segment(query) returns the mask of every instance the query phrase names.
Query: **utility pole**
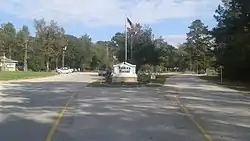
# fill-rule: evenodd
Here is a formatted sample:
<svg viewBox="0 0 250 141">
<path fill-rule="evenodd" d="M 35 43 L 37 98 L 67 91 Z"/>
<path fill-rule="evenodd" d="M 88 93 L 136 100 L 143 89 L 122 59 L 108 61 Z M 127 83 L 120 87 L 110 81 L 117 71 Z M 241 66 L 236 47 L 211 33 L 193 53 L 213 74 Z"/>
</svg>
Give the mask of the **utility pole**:
<svg viewBox="0 0 250 141">
<path fill-rule="evenodd" d="M 29 39 L 25 40 L 25 48 L 24 61 L 24 70 L 25 72 L 28 71 L 27 59 L 28 57 L 28 40 Z"/>
<path fill-rule="evenodd" d="M 131 37 L 131 41 L 130 50 L 131 56 L 130 54 L 131 58 L 130 61 L 131 59 L 130 63 L 132 63 L 133 55 L 133 36 L 134 38 L 133 34 L 134 36 L 133 32 L 132 30 Z"/>
</svg>

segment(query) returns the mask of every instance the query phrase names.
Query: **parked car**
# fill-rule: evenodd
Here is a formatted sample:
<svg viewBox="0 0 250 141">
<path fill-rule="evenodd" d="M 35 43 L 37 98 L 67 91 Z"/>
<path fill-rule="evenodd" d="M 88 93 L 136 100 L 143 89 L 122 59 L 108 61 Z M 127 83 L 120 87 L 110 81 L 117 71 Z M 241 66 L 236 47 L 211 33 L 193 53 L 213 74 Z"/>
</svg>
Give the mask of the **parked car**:
<svg viewBox="0 0 250 141">
<path fill-rule="evenodd" d="M 107 72 L 107 69 L 103 68 L 98 70 L 98 75 L 101 76 L 105 76 Z"/>
<path fill-rule="evenodd" d="M 62 74 L 68 74 L 73 72 L 73 69 L 71 69 L 68 67 L 63 67 L 59 69 L 56 69 L 57 73 Z"/>
</svg>

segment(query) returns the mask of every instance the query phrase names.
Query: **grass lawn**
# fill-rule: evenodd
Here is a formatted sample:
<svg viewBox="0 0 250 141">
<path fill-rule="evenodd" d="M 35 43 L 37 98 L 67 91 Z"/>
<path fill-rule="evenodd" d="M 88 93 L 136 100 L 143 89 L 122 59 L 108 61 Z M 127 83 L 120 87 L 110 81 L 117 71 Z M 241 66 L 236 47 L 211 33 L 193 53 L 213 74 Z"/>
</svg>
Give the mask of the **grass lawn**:
<svg viewBox="0 0 250 141">
<path fill-rule="evenodd" d="M 218 76 L 200 76 L 201 79 L 206 80 L 213 83 L 224 86 L 225 87 L 241 91 L 245 93 L 250 93 L 250 83 L 247 83 L 234 81 L 225 80 L 224 78 L 223 82 L 220 82 L 220 77 Z"/>
<path fill-rule="evenodd" d="M 1 71 L 0 74 L 0 81 L 14 80 L 21 79 L 26 79 L 35 78 L 42 77 L 51 76 L 55 74 L 51 72 L 20 72 L 22 71 L 13 72 Z"/>
</svg>

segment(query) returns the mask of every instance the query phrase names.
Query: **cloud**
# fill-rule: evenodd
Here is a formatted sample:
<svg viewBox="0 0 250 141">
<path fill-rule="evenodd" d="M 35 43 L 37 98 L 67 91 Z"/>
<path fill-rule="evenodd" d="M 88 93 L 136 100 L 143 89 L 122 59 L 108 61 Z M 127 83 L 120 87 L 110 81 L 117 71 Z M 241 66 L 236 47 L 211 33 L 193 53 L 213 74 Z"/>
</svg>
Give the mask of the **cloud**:
<svg viewBox="0 0 250 141">
<path fill-rule="evenodd" d="M 163 36 L 164 40 L 168 42 L 168 44 L 172 45 L 176 47 L 180 44 L 184 42 L 185 42 L 186 38 L 186 34 L 182 34 L 180 35 L 171 35 Z"/>
<path fill-rule="evenodd" d="M 190 18 L 205 15 L 209 13 L 213 12 L 219 3 L 218 0 L 125 0 L 60 0 L 0 0 L 1 4 L 0 8 L 0 12 L 5 12 L 14 15 L 19 18 L 26 19 L 44 18 L 47 20 L 55 20 L 61 23 L 76 23 L 94 27 L 104 26 L 123 25 L 124 21 L 125 14 L 129 15 L 135 22 L 139 22 L 143 24 L 147 24 L 156 23 L 157 21 L 169 19 L 177 19 Z"/>
</svg>

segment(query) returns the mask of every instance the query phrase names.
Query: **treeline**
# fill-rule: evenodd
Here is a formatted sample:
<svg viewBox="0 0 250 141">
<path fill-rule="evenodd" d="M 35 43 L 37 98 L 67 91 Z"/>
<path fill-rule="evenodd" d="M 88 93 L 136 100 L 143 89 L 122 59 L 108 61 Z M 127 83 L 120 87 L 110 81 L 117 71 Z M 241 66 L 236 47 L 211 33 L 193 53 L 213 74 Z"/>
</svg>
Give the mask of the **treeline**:
<svg viewBox="0 0 250 141">
<path fill-rule="evenodd" d="M 214 16 L 217 21 L 217 26 L 211 30 L 199 19 L 195 20 L 190 24 L 186 42 L 178 46 L 177 48 L 170 45 L 161 37 L 155 38 L 152 29 L 148 27 L 143 27 L 139 24 L 135 24 L 133 30 L 128 29 L 128 61 L 136 65 L 138 70 L 152 70 L 156 67 L 158 71 L 188 71 L 200 72 L 210 68 L 216 70 L 223 65 L 223 76 L 230 79 L 245 80 L 250 80 L 250 39 L 250 20 L 249 16 L 250 10 L 250 1 L 246 0 L 222 0 L 223 4 L 218 6 Z M 63 48 L 67 47 L 65 54 L 65 65 L 74 68 L 80 68 L 95 69 L 104 64 L 110 66 L 115 63 L 124 61 L 124 56 L 125 36 L 124 32 L 118 32 L 108 41 L 100 41 L 93 43 L 89 35 L 84 34 L 80 37 L 76 37 L 72 35 L 66 35 L 64 29 L 58 25 L 55 21 L 46 22 L 42 19 L 34 22 L 36 33 L 34 37 L 30 36 L 29 30 L 27 26 L 23 26 L 20 30 L 15 29 L 12 23 L 2 23 L 0 30 L 0 49 L 1 53 L 5 52 L 6 56 L 25 64 L 27 59 L 27 65 L 29 70 L 38 71 L 49 71 L 61 66 L 62 62 L 62 56 Z"/>
<path fill-rule="evenodd" d="M 40 71 L 49 71 L 62 66 L 63 50 L 65 53 L 64 65 L 73 68 L 82 68 L 94 70 L 103 65 L 112 66 L 112 64 L 124 61 L 125 34 L 117 32 L 110 41 L 97 41 L 96 43 L 92 42 L 91 37 L 86 34 L 80 37 L 65 34 L 64 28 L 59 26 L 55 21 L 47 22 L 43 19 L 33 21 L 36 31 L 34 37 L 30 36 L 30 32 L 28 27 L 24 25 L 21 29 L 16 29 L 12 23 L 2 23 L 0 30 L 0 50 L 2 55 L 5 54 L 8 58 L 19 61 L 24 66 L 25 70 Z M 136 64 L 138 69 L 143 65 L 151 67 L 146 69 L 152 69 L 152 66 L 158 66 L 162 71 L 168 68 L 180 67 L 185 68 L 183 60 L 182 52 L 170 45 L 161 38 L 155 39 L 152 30 L 149 28 L 143 28 L 141 25 L 137 24 L 136 33 L 133 37 L 131 31 L 128 31 L 128 61 L 134 64 Z M 132 36 L 134 41 L 130 42 Z M 131 50 L 131 43 L 133 46 Z"/>
<path fill-rule="evenodd" d="M 197 65 L 199 67 L 207 68 L 208 67 L 212 67 L 218 71 L 218 68 L 223 67 L 223 77 L 233 80 L 248 81 L 250 80 L 250 29 L 250 0 L 222 0 L 222 4 L 218 6 L 217 11 L 216 9 L 214 17 L 217 21 L 217 25 L 212 30 L 208 30 L 206 26 L 199 20 L 195 20 L 189 27 L 190 31 L 187 35 L 187 42 L 183 44 L 184 47 L 191 57 L 190 62 Z"/>
<path fill-rule="evenodd" d="M 24 25 L 21 29 L 16 29 L 12 23 L 2 23 L 0 30 L 0 48 L 1 56 L 5 54 L 5 56 L 11 59 L 19 61 L 22 66 L 27 66 L 24 70 L 41 71 L 49 71 L 62 66 L 62 53 L 65 48 L 65 66 L 73 68 L 96 68 L 100 64 L 108 64 L 107 51 L 103 44 L 95 44 L 91 41 L 91 37 L 86 34 L 78 38 L 72 35 L 66 35 L 63 27 L 60 27 L 57 22 L 53 21 L 47 22 L 43 19 L 33 21 L 36 31 L 34 37 L 30 36 L 30 32 L 28 27 Z"/>
<path fill-rule="evenodd" d="M 212 30 L 212 34 L 215 40 L 215 53 L 218 65 L 222 65 L 224 68 L 224 76 L 231 79 L 241 80 L 248 81 L 250 80 L 250 0 L 226 0 L 228 1 L 223 1 L 223 5 L 220 5 L 216 11 L 215 17 L 218 23 L 216 27 Z"/>
</svg>

